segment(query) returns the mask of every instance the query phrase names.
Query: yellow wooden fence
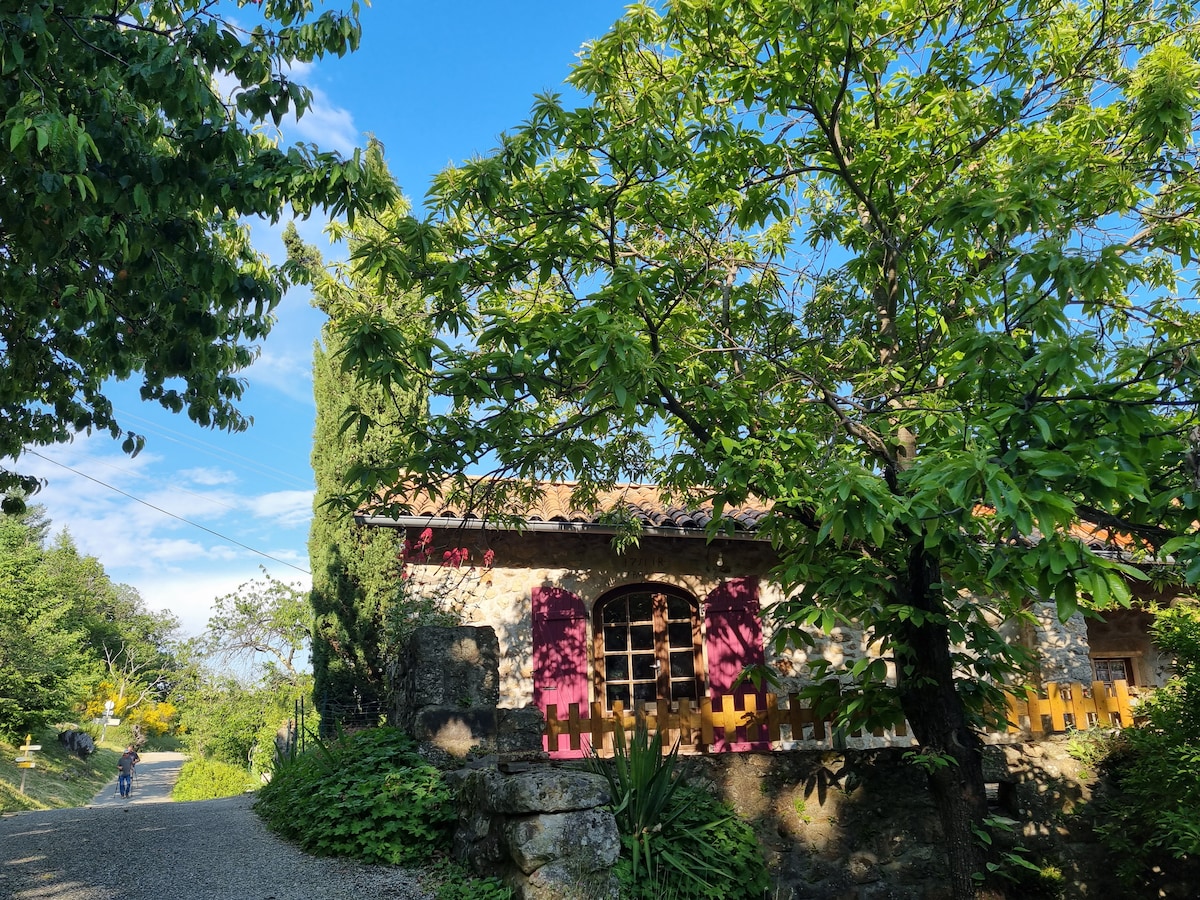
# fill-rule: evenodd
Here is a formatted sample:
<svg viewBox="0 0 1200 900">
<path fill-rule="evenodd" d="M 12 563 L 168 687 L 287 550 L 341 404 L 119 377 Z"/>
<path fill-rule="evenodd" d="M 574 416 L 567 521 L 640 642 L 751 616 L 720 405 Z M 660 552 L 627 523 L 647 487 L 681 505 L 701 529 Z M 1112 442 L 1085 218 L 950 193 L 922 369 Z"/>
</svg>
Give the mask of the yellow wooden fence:
<svg viewBox="0 0 1200 900">
<path fill-rule="evenodd" d="M 829 717 L 819 717 L 794 694 L 783 695 L 767 694 L 717 698 L 717 703 L 706 697 L 697 703 L 680 699 L 677 709 L 665 712 L 649 709 L 641 702 L 628 712 L 619 702 L 607 714 L 598 701 L 581 710 L 579 704 L 572 703 L 561 718 L 555 703 L 547 706 L 545 731 L 548 749 L 562 753 L 581 753 L 594 746 L 602 753 L 612 752 L 612 734 L 618 726 L 628 734 L 641 724 L 652 734 L 662 732 L 664 750 L 678 742 L 682 753 L 703 753 L 727 749 L 778 749 L 783 741 L 804 741 L 831 744 L 836 730 Z M 1074 728 L 1109 727 L 1134 724 L 1127 682 L 1118 681 L 1111 683 L 1093 682 L 1089 688 L 1079 683 L 1045 685 L 1041 693 L 1033 689 L 1006 693 L 1008 733 L 1037 737 Z M 903 722 L 890 731 L 874 730 L 873 737 L 906 739 L 909 733 Z M 861 731 L 841 735 L 855 738 L 863 736 Z"/>
</svg>

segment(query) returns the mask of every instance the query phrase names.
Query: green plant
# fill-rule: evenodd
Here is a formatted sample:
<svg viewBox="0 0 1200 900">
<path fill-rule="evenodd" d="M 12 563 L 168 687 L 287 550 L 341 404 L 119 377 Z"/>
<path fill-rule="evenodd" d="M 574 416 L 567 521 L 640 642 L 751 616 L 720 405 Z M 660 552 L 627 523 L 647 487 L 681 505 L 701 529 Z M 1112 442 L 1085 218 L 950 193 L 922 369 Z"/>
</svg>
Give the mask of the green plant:
<svg viewBox="0 0 1200 900">
<path fill-rule="evenodd" d="M 1175 656 L 1175 673 L 1168 683 L 1142 702 L 1138 712 L 1148 720 L 1142 727 L 1128 728 L 1109 741 L 1109 751 L 1099 766 L 1114 790 L 1103 792 L 1093 806 L 1097 833 L 1113 861 L 1119 880 L 1148 896 L 1161 884 L 1171 882 L 1200 883 L 1200 602 L 1188 598 L 1166 608 L 1157 608 L 1152 630 L 1158 647 Z"/>
<path fill-rule="evenodd" d="M 219 760 L 199 758 L 187 761 L 183 766 L 172 792 L 172 799 L 176 801 L 189 801 L 214 799 L 237 795 L 256 788 L 257 784 L 246 770 Z"/>
<path fill-rule="evenodd" d="M 442 856 L 426 866 L 422 882 L 423 886 L 432 889 L 435 900 L 512 900 L 513 890 L 498 877 L 476 877 L 462 864 Z"/>
<path fill-rule="evenodd" d="M 808 824 L 812 822 L 812 817 L 807 811 L 807 805 L 804 798 L 797 796 L 793 803 L 793 807 L 798 820 L 804 824 Z"/>
<path fill-rule="evenodd" d="M 446 846 L 455 816 L 451 792 L 441 772 L 417 754 L 414 741 L 398 729 L 382 727 L 341 736 L 327 742 L 315 740 L 308 751 L 278 762 L 271 781 L 261 789 L 255 808 L 273 830 L 314 854 L 356 857 L 371 862 L 404 865 L 423 864 Z"/>
<path fill-rule="evenodd" d="M 590 759 L 592 769 L 607 779 L 613 800 L 613 811 L 620 833 L 630 849 L 634 875 L 649 874 L 655 869 L 654 840 L 681 810 L 672 811 L 671 800 L 680 782 L 677 777 L 678 744 L 664 756 L 661 732 L 650 737 L 645 726 L 639 726 L 627 744 L 623 729 L 614 729 L 614 757 L 607 763 L 601 761 L 594 750 Z"/>
<path fill-rule="evenodd" d="M 1100 764 L 1110 752 L 1114 734 L 1107 730 L 1096 728 L 1082 731 L 1074 730 L 1069 733 L 1066 747 L 1069 755 L 1081 763 L 1082 767 L 1080 776 L 1086 778 L 1092 777 L 1097 771 Z"/>
<path fill-rule="evenodd" d="M 995 842 L 994 835 L 1002 834 L 1013 835 L 1016 821 L 1003 816 L 993 815 L 984 819 L 982 825 L 972 829 L 976 839 L 985 848 L 991 858 L 986 861 L 984 870 L 974 873 L 974 880 L 980 884 L 1005 881 L 1023 897 L 1059 897 L 1065 885 L 1065 878 L 1057 866 L 1043 864 L 1032 858 L 1029 849 L 1019 844 L 1008 847 L 1001 847 Z"/>
<path fill-rule="evenodd" d="M 768 874 L 752 829 L 735 815 L 731 808 L 705 790 L 686 784 L 677 771 L 678 745 L 664 755 L 661 734 L 650 737 L 644 727 L 638 727 L 627 744 L 623 731 L 614 731 L 614 757 L 606 761 L 593 754 L 588 764 L 608 780 L 624 852 L 615 869 L 624 897 L 639 900 L 722 898 L 730 899 L 759 897 L 768 886 Z"/>
</svg>

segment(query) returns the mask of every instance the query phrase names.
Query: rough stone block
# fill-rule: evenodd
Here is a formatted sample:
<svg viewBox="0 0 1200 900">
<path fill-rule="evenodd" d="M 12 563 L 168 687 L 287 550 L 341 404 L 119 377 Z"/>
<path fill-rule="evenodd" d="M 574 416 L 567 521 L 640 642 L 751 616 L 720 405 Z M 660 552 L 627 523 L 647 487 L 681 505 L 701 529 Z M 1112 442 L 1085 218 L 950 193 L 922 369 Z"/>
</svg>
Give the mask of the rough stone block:
<svg viewBox="0 0 1200 900">
<path fill-rule="evenodd" d="M 615 820 L 610 811 L 594 809 L 581 812 L 554 813 L 509 820 L 505 829 L 505 839 L 511 856 L 516 866 L 527 875 L 551 862 L 560 861 L 570 865 L 577 872 L 591 872 L 613 867 L 619 855 L 620 839 Z"/>
<path fill-rule="evenodd" d="M 519 885 L 517 893 L 521 900 L 617 900 L 619 893 L 619 882 L 611 872 L 581 872 L 564 862 L 553 862 L 540 867 Z"/>
<path fill-rule="evenodd" d="M 497 742 L 498 752 L 504 754 L 541 751 L 543 747 L 544 717 L 540 709 L 531 706 L 515 709 L 497 709 Z"/>
<path fill-rule="evenodd" d="M 567 812 L 591 809 L 608 803 L 611 799 L 607 782 L 602 776 L 587 772 L 551 769 L 545 766 L 492 779 L 490 795 L 485 801 L 493 811 L 510 815 Z"/>
<path fill-rule="evenodd" d="M 499 699 L 499 644 L 494 630 L 489 626 L 434 627 L 425 625 L 415 630 L 397 667 L 399 679 L 398 703 L 401 720 L 409 719 L 414 711 L 426 706 L 455 707 L 464 708 L 497 706 Z"/>
<path fill-rule="evenodd" d="M 468 709 L 437 707 L 426 707 L 416 711 L 410 726 L 411 734 L 419 743 L 433 747 L 442 752 L 459 759 L 465 757 L 473 750 L 493 751 L 495 747 L 496 709 Z"/>
</svg>

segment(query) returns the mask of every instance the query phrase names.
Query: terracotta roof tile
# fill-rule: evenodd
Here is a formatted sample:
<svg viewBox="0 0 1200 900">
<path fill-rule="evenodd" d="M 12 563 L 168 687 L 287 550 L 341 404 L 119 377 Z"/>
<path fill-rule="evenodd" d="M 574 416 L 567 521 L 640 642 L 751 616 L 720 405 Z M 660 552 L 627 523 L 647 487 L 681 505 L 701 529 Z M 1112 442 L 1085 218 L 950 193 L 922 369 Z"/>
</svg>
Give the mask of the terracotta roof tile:
<svg viewBox="0 0 1200 900">
<path fill-rule="evenodd" d="M 425 492 L 390 497 L 391 503 L 400 505 L 410 517 L 461 520 L 480 519 L 486 516 L 511 517 L 529 522 L 564 523 L 599 526 L 612 523 L 613 515 L 622 512 L 630 515 L 644 527 L 677 529 L 690 532 L 703 532 L 713 520 L 712 503 L 700 503 L 694 506 L 668 505 L 657 485 L 623 484 L 597 494 L 595 509 L 587 509 L 574 502 L 574 495 L 579 485 L 575 482 L 541 482 L 529 502 L 523 503 L 510 496 L 496 503 L 494 486 L 501 484 L 511 488 L 515 483 L 476 479 L 468 482 L 468 491 L 460 496 L 436 498 Z M 1132 536 L 1113 532 L 1091 523 L 1076 523 L 1068 532 L 1096 552 L 1119 552 L 1131 550 L 1138 542 Z M 739 507 L 726 509 L 723 516 L 733 523 L 738 533 L 753 534 L 769 512 L 770 504 L 762 500 Z M 988 506 L 976 506 L 975 515 L 989 516 L 993 511 Z"/>
<path fill-rule="evenodd" d="M 435 498 L 424 492 L 390 498 L 392 502 L 405 508 L 410 516 L 422 518 L 477 519 L 485 515 L 518 517 L 530 522 L 557 522 L 587 525 L 610 524 L 613 515 L 623 512 L 631 516 L 644 527 L 671 528 L 702 532 L 714 518 L 711 502 L 687 507 L 666 503 L 659 488 L 653 485 L 623 484 L 598 494 L 595 509 L 586 509 L 575 503 L 573 498 L 578 485 L 573 482 L 543 483 L 539 485 L 540 494 L 529 503 L 521 504 L 510 499 L 497 503 L 488 501 L 486 481 L 473 482 L 471 497 Z M 754 531 L 769 511 L 766 504 L 726 509 L 725 514 L 740 531 Z"/>
</svg>

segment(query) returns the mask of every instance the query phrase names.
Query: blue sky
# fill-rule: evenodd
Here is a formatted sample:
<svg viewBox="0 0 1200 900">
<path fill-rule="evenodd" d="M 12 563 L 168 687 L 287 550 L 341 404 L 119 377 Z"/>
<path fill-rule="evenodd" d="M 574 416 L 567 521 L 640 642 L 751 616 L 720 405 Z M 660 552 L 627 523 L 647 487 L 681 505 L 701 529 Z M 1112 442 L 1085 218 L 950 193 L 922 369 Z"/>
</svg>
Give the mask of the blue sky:
<svg viewBox="0 0 1200 900">
<path fill-rule="evenodd" d="M 307 540 L 313 485 L 309 461 L 313 426 L 310 363 L 323 316 L 311 307 L 307 292 L 294 291 L 280 305 L 277 324 L 247 376 L 243 409 L 256 420 L 249 432 L 233 435 L 207 430 L 137 400 L 136 385 L 117 385 L 112 396 L 125 426 L 147 435 L 146 450 L 131 460 L 108 437 L 80 437 L 72 444 L 42 449 L 21 459 L 22 470 L 48 479 L 48 486 L 33 500 L 46 507 L 55 531 L 67 529 L 82 552 L 98 557 L 113 580 L 134 586 L 151 608 L 174 611 L 189 634 L 203 629 L 213 600 L 260 576 L 260 565 L 282 580 L 308 586 Z M 561 89 L 580 45 L 603 34 L 626 5 L 608 0 L 469 0 L 441 3 L 378 0 L 362 11 L 364 34 L 359 52 L 346 58 L 321 61 L 303 70 L 301 79 L 316 93 L 314 107 L 300 122 L 284 123 L 282 143 L 310 142 L 348 154 L 372 133 L 384 143 L 387 161 L 403 192 L 419 207 L 431 177 L 446 165 L 493 148 L 500 132 L 526 119 L 535 93 Z M 282 258 L 279 226 L 257 223 L 251 228 L 256 246 L 274 259 Z M 297 223 L 307 240 L 320 243 L 323 221 Z"/>
</svg>

